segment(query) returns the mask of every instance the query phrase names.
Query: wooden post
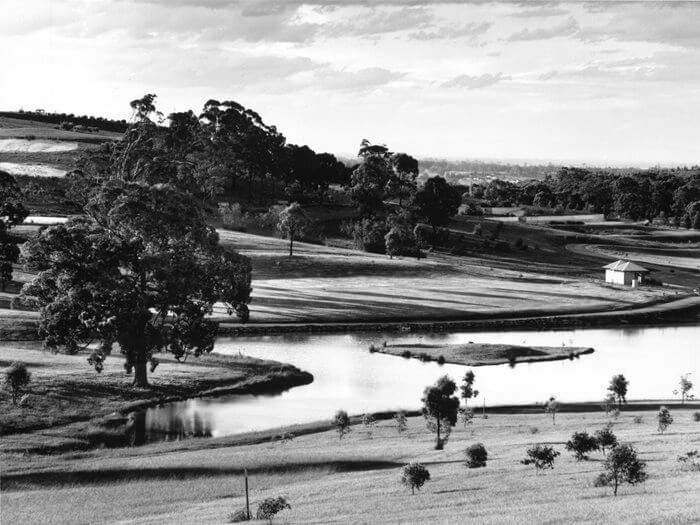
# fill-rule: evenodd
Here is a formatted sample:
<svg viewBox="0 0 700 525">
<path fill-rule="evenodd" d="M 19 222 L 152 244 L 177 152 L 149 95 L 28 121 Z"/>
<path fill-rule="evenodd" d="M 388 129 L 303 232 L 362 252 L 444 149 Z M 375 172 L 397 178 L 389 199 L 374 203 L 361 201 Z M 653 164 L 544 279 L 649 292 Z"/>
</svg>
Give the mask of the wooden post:
<svg viewBox="0 0 700 525">
<path fill-rule="evenodd" d="M 483 400 L 482 414 L 482 418 L 486 419 L 485 418 L 485 396 Z"/>
<path fill-rule="evenodd" d="M 249 502 L 249 492 L 248 477 L 247 468 L 244 469 L 245 483 L 246 504 L 246 508 L 247 518 L 249 521 L 251 518 Z"/>
</svg>

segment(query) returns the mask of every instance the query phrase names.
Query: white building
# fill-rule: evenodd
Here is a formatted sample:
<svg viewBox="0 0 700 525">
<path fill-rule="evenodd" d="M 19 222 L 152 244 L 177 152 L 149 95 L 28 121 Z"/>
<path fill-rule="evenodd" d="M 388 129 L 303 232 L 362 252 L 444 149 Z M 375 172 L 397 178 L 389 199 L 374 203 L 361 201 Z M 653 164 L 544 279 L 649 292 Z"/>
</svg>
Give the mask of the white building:
<svg viewBox="0 0 700 525">
<path fill-rule="evenodd" d="M 619 260 L 602 267 L 606 270 L 605 275 L 605 282 L 610 283 L 635 287 L 642 283 L 644 276 L 650 272 L 641 266 L 629 261 Z"/>
</svg>

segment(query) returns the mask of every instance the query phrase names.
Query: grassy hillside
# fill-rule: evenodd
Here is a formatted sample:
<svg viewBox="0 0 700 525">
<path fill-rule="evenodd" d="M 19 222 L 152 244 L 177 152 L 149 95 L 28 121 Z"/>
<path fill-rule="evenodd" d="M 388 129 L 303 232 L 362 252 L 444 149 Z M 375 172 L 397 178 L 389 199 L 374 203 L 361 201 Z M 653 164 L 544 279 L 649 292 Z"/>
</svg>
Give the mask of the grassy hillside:
<svg viewBox="0 0 700 525">
<path fill-rule="evenodd" d="M 161 523 L 225 523 L 228 514 L 244 505 L 242 468 L 249 470 L 252 508 L 265 497 L 284 495 L 293 506 L 278 517 L 280 523 L 457 523 L 475 520 L 484 523 L 690 523 L 700 519 L 700 473 L 682 470 L 676 457 L 698 447 L 700 424 L 691 419 L 692 408 L 670 408 L 676 421 L 664 435 L 657 433 L 654 411 L 639 411 L 630 405 L 612 425 L 620 441 L 633 444 L 648 465 L 649 479 L 643 486 L 622 486 L 616 499 L 608 488 L 595 488 L 592 481 L 601 470 L 603 454 L 593 453 L 590 461 L 577 462 L 563 447 L 573 431 L 593 432 L 609 422 L 602 411 L 559 413 L 555 426 L 545 413 L 491 414 L 487 420 L 477 417 L 467 430 L 457 425 L 444 451 L 433 450 L 434 436 L 426 430 L 423 418 L 410 418 L 408 432 L 400 436 L 390 421 L 383 421 L 370 433 L 359 425 L 342 441 L 333 430 L 299 437 L 290 442 L 274 441 L 256 445 L 230 446 L 232 438 L 149 445 L 124 451 L 107 450 L 48 457 L 7 457 L 2 494 L 3 517 L 13 523 L 105 523 L 111 521 Z M 528 445 L 547 442 L 563 454 L 555 460 L 555 469 L 538 474 L 533 467 L 520 464 Z M 430 470 L 431 480 L 414 496 L 399 481 L 403 464 L 418 460 Z M 486 468 L 468 469 L 464 464 L 464 448 L 476 442 L 483 442 L 490 456 Z"/>
</svg>

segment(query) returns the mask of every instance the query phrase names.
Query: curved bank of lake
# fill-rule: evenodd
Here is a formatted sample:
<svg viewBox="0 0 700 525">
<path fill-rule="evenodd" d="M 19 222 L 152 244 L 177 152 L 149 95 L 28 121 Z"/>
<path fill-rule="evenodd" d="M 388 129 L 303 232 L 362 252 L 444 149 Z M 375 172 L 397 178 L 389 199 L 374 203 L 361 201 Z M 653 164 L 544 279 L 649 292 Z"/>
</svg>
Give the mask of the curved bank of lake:
<svg viewBox="0 0 700 525">
<path fill-rule="evenodd" d="M 291 334 L 271 336 L 219 338 L 214 351 L 224 354 L 242 353 L 255 357 L 289 363 L 313 374 L 314 382 L 273 396 L 249 395 L 191 399 L 148 409 L 143 416 L 147 442 L 196 435 L 214 437 L 330 419 L 336 410 L 343 409 L 352 414 L 419 408 L 423 388 L 445 373 L 459 381 L 469 367 L 408 359 L 368 352 L 368 344 L 386 341 L 393 344 L 435 344 L 494 343 L 551 346 L 592 347 L 596 352 L 574 360 L 476 367 L 476 386 L 481 393 L 472 403 L 479 405 L 522 405 L 540 402 L 552 395 L 567 403 L 603 399 L 611 375 L 622 373 L 630 380 L 629 399 L 670 399 L 681 374 L 690 373 L 697 378 L 700 374 L 697 342 L 700 338 L 700 324 L 695 325 L 634 328 L 499 332 L 463 332 L 432 334 L 398 333 L 355 333 L 343 335 L 321 334 L 317 335 Z"/>
</svg>

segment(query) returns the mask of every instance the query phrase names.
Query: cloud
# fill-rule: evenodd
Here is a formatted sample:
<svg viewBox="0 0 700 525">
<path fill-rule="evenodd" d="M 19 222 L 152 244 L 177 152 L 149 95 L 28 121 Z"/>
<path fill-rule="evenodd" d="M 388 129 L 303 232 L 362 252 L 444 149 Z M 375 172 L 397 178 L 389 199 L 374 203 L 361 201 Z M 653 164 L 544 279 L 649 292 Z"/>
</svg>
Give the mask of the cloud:
<svg viewBox="0 0 700 525">
<path fill-rule="evenodd" d="M 441 84 L 441 87 L 446 88 L 456 88 L 477 89 L 489 87 L 505 80 L 510 80 L 511 77 L 505 76 L 500 72 L 494 75 L 489 73 L 475 76 L 469 75 L 461 75 Z"/>
<path fill-rule="evenodd" d="M 409 7 L 407 8 L 375 8 L 359 13 L 350 13 L 339 22 L 328 25 L 324 31 L 327 35 L 338 36 L 371 36 L 419 28 L 428 26 L 433 18 L 432 12 L 422 7 Z"/>
<path fill-rule="evenodd" d="M 405 76 L 403 73 L 377 67 L 366 68 L 353 71 L 332 69 L 329 64 L 316 69 L 315 71 L 298 76 L 296 80 L 302 85 L 309 87 L 319 87 L 326 90 L 349 92 L 367 92 L 388 84 Z"/>
<path fill-rule="evenodd" d="M 485 21 L 480 23 L 472 22 L 456 27 L 441 26 L 436 28 L 409 33 L 408 37 L 415 40 L 429 40 L 448 39 L 465 38 L 474 43 L 478 41 L 478 37 L 484 34 L 493 26 L 492 22 Z"/>
<path fill-rule="evenodd" d="M 564 22 L 550 27 L 534 29 L 525 28 L 511 35 L 506 39 L 511 42 L 542 40 L 572 35 L 578 32 L 580 28 L 576 20 L 572 16 Z"/>
</svg>

